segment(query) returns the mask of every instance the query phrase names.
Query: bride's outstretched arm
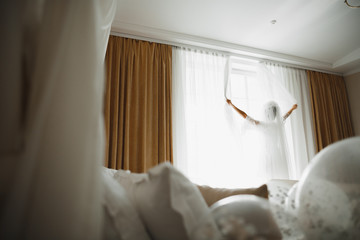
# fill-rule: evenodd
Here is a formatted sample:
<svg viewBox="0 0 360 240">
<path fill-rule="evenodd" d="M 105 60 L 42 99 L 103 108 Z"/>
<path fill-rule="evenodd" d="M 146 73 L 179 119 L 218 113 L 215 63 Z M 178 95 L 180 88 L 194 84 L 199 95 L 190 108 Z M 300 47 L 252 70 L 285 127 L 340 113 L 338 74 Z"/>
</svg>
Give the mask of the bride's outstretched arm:
<svg viewBox="0 0 360 240">
<path fill-rule="evenodd" d="M 292 108 L 283 116 L 283 120 L 286 120 L 290 115 L 293 111 L 294 110 L 296 109 L 298 105 L 296 104 L 294 104 Z"/>
<path fill-rule="evenodd" d="M 244 118 L 256 124 L 260 123 L 259 122 L 259 121 L 253 119 L 245 113 L 245 112 L 238 108 L 234 105 L 233 104 L 230 99 L 226 99 L 226 102 L 236 110 L 234 111 L 236 111 Z"/>
</svg>

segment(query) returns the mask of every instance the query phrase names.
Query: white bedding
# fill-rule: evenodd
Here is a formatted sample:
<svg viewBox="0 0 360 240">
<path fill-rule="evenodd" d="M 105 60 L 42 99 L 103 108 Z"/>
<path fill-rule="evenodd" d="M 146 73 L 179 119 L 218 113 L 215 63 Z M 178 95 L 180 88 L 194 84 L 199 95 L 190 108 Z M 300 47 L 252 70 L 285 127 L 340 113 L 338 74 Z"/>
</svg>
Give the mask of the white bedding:
<svg viewBox="0 0 360 240">
<path fill-rule="evenodd" d="M 288 192 L 291 188 L 297 181 L 273 180 L 267 183 L 269 191 L 269 197 L 270 207 L 274 218 L 281 232 L 284 239 L 305 239 L 303 235 L 299 229 L 296 224 L 296 219 L 285 211 L 285 205 Z M 129 181 L 129 176 L 132 176 L 132 182 L 134 177 L 138 177 L 144 178 L 145 174 L 129 174 L 131 173 L 126 171 L 120 170 L 118 171 L 104 168 L 102 173 L 110 177 L 112 177 L 124 185 L 132 185 Z M 131 192 L 126 186 L 123 186 L 128 193 Z M 125 192 L 122 193 L 125 194 Z"/>
<path fill-rule="evenodd" d="M 360 239 L 360 213 L 360 195 L 359 191 L 360 181 L 359 173 L 360 167 L 360 136 L 336 143 L 326 148 L 313 159 L 299 182 L 287 180 L 272 180 L 267 183 L 269 194 L 269 200 L 266 204 L 267 213 L 271 212 L 279 228 L 283 239 L 299 240 L 310 239 Z M 198 222 L 202 223 L 199 214 L 195 214 L 193 207 L 197 205 L 185 199 L 190 192 L 194 192 L 194 200 L 201 202 L 206 210 L 206 204 L 200 193 L 196 189 L 185 177 L 176 177 L 181 175 L 169 165 L 168 171 L 164 171 L 166 178 L 156 183 L 155 187 L 165 184 L 165 188 L 171 193 L 177 189 L 181 189 L 173 194 L 163 196 L 149 201 L 150 205 L 163 201 L 173 195 L 172 199 L 185 198 L 178 202 L 179 206 L 189 207 L 190 211 L 178 210 L 179 215 L 188 213 L 183 219 L 190 217 Z M 210 220 L 215 220 L 218 229 L 224 237 L 224 230 L 235 229 L 234 231 L 225 231 L 231 234 L 236 233 L 236 240 L 243 233 L 251 237 L 261 237 L 268 240 L 267 236 L 263 236 L 258 230 L 264 228 L 247 229 L 248 226 L 253 227 L 255 222 L 262 217 L 257 216 L 255 220 L 244 219 L 244 215 L 237 215 L 238 210 L 246 210 L 250 203 L 237 198 L 244 204 L 232 211 L 225 215 L 221 215 L 221 219 L 230 220 L 223 226 L 213 213 L 208 215 Z M 147 186 L 148 193 L 140 197 L 143 201 L 149 194 L 162 195 L 164 191 L 149 191 Z M 148 219 L 147 228 L 152 223 L 154 214 L 150 214 Z M 194 230 L 206 230 L 206 225 L 201 224 Z M 157 215 L 168 210 L 160 207 L 156 213 Z M 137 206 L 136 210 L 140 212 L 139 216 L 145 212 Z M 186 188 L 181 188 L 185 180 L 188 184 Z M 228 210 L 233 206 L 221 204 Z M 150 175 L 146 177 L 150 179 L 156 177 Z M 113 172 L 111 171 L 106 173 L 111 176 Z M 228 200 L 226 204 L 235 203 Z M 192 222 L 188 227 L 194 228 Z M 158 230 L 162 232 L 161 223 Z M 123 180 L 118 179 L 122 185 Z M 253 217 L 253 211 L 249 216 Z M 239 228 L 245 230 L 239 232 Z M 199 238 L 188 238 L 194 240 Z M 131 203 L 140 201 L 130 201 Z M 126 175 L 133 175 L 128 173 Z"/>
<path fill-rule="evenodd" d="M 269 199 L 272 213 L 279 227 L 282 234 L 284 240 L 288 239 L 295 240 L 299 240 L 306 239 L 304 235 L 297 224 L 297 220 L 295 216 L 291 214 L 291 202 L 290 204 L 290 208 L 287 208 L 287 199 L 289 191 L 296 183 L 298 181 L 284 180 L 272 180 L 267 183 L 269 194 Z"/>
</svg>

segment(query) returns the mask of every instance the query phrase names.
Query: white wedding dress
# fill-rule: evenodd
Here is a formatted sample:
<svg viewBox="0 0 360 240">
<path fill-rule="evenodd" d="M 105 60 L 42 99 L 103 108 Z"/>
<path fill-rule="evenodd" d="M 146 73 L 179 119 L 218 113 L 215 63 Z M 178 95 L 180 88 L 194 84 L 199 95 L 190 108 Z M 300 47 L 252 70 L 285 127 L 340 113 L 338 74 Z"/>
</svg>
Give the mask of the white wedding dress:
<svg viewBox="0 0 360 240">
<path fill-rule="evenodd" d="M 236 98 L 234 103 L 236 107 L 246 112 L 249 116 L 245 122 L 241 119 L 236 121 L 229 121 L 229 125 L 231 129 L 239 129 L 238 138 L 242 139 L 239 146 L 242 150 L 241 154 L 247 156 L 249 162 L 256 162 L 257 169 L 255 174 L 265 181 L 272 179 L 291 179 L 290 172 L 291 161 L 284 127 L 285 121 L 281 112 L 281 108 L 285 113 L 297 102 L 291 95 L 265 66 L 261 64 L 258 67 L 257 79 L 254 79 L 256 86 L 256 92 L 247 92 L 257 97 L 248 98 L 248 105 L 253 107 L 248 109 L 246 105 L 237 105 Z M 232 99 L 231 92 L 231 80 L 228 80 L 225 84 L 224 92 L 226 99 Z M 236 118 L 242 118 L 234 111 L 225 111 L 227 115 L 237 115 Z M 248 135 L 256 136 L 256 140 L 248 138 Z M 263 111 L 259 111 L 258 106 L 264 105 Z M 259 123 L 255 125 L 255 120 L 250 116 L 254 116 Z M 247 153 L 252 150 L 251 154 Z M 229 119 L 234 118 L 229 116 Z"/>
<path fill-rule="evenodd" d="M 269 102 L 265 105 L 264 114 L 264 121 L 260 121 L 260 122 L 257 126 L 262 133 L 264 137 L 264 141 L 263 142 L 265 151 L 263 151 L 264 158 L 266 162 L 265 169 L 266 179 L 289 179 L 288 159 L 289 159 L 288 149 L 286 141 L 284 126 L 284 121 L 282 115 L 281 115 L 279 106 L 274 102 Z"/>
</svg>

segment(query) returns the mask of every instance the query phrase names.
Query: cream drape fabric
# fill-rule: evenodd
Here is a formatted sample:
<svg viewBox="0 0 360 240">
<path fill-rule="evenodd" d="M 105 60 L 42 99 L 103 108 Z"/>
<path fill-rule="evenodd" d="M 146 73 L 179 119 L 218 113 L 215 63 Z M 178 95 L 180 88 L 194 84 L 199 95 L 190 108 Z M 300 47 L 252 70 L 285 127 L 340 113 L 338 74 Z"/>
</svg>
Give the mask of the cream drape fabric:
<svg viewBox="0 0 360 240">
<path fill-rule="evenodd" d="M 345 82 L 342 76 L 340 76 L 307 70 L 307 74 L 309 83 L 313 117 L 315 134 L 316 138 L 317 151 L 320 151 L 328 145 L 335 142 L 349 137 L 354 136 L 351 120 L 347 92 Z"/>
<path fill-rule="evenodd" d="M 171 107 L 172 51 L 171 46 L 167 45 L 114 36 L 110 36 L 106 58 L 106 65 L 107 85 L 105 103 L 105 116 L 107 143 L 106 147 L 105 166 L 116 169 L 124 169 L 136 172 L 144 172 L 162 162 L 172 162 L 172 122 Z"/>
<path fill-rule="evenodd" d="M 4 96 L 7 100 L 5 110 L 6 115 L 2 115 L 1 125 L 10 123 L 9 134 L 0 136 L 1 143 L 11 140 L 1 151 L 0 169 L 7 172 L 6 179 L 7 187 L 1 187 L 0 238 L 5 239 L 101 239 L 102 222 L 101 195 L 99 176 L 104 153 L 103 98 L 104 80 L 103 75 L 104 45 L 104 37 L 108 31 L 101 27 L 112 25 L 104 20 L 104 16 L 109 14 L 100 6 L 105 1 L 25 1 L 20 3 L 15 1 L 7 5 L 12 8 L 1 8 L 1 16 L 5 16 L 10 27 L 6 33 L 6 46 L 7 50 L 5 57 L 9 57 L 11 68 L 3 77 L 9 80 L 6 84 L 2 83 L 0 96 Z M 111 22 L 112 18 L 108 16 L 107 20 Z"/>
</svg>

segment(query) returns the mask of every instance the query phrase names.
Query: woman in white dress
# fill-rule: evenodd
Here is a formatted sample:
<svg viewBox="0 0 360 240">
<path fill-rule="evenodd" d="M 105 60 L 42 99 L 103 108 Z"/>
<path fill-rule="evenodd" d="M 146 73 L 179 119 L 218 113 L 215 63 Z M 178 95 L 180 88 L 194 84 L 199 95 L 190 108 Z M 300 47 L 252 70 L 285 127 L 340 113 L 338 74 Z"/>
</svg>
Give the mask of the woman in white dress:
<svg viewBox="0 0 360 240">
<path fill-rule="evenodd" d="M 266 175 L 266 179 L 289 179 L 288 160 L 288 154 L 286 141 L 284 127 L 284 122 L 297 107 L 297 104 L 294 104 L 292 108 L 281 118 L 280 109 L 277 103 L 273 101 L 266 103 L 264 107 L 264 121 L 255 120 L 248 115 L 243 111 L 235 106 L 229 99 L 226 99 L 227 103 L 235 109 L 242 117 L 258 127 L 264 134 L 265 147 L 266 147 L 265 151 L 266 164 L 265 169 Z"/>
</svg>

